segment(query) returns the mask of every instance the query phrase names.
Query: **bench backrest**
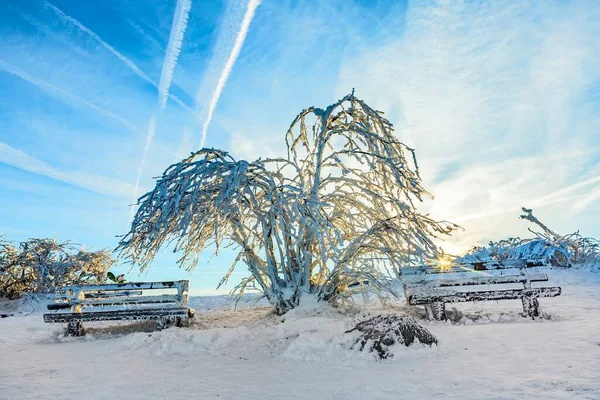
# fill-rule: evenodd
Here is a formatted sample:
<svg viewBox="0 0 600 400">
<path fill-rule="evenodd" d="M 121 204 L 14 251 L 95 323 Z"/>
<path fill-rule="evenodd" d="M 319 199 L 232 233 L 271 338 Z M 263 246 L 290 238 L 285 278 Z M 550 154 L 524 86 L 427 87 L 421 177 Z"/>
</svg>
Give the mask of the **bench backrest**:
<svg viewBox="0 0 600 400">
<path fill-rule="evenodd" d="M 80 285 L 63 287 L 57 290 L 54 304 L 48 305 L 48 309 L 54 310 L 71 308 L 75 312 L 81 312 L 83 308 L 89 309 L 111 307 L 136 307 L 152 305 L 159 305 L 163 307 L 181 307 L 187 304 L 189 293 L 189 280 L 154 282 L 135 282 L 99 285 Z"/>
<path fill-rule="evenodd" d="M 402 279 L 405 290 L 411 291 L 416 290 L 423 290 L 435 288 L 443 288 L 479 285 L 494 285 L 513 284 L 520 283 L 526 288 L 531 287 L 531 282 L 541 282 L 548 281 L 547 274 L 534 270 L 527 270 L 523 268 L 505 268 L 505 269 L 478 271 L 468 271 L 437 273 L 432 273 L 424 269 L 417 270 L 415 269 L 406 274 L 402 271 Z"/>
<path fill-rule="evenodd" d="M 523 268 L 520 266 L 506 266 L 496 262 L 482 262 L 480 263 L 466 263 L 446 265 L 443 266 L 434 264 L 425 264 L 407 267 L 403 267 L 401 270 L 402 275 L 420 274 L 424 273 L 431 274 L 435 274 L 456 273 L 463 272 L 486 271 L 493 271 L 518 268 Z"/>
</svg>

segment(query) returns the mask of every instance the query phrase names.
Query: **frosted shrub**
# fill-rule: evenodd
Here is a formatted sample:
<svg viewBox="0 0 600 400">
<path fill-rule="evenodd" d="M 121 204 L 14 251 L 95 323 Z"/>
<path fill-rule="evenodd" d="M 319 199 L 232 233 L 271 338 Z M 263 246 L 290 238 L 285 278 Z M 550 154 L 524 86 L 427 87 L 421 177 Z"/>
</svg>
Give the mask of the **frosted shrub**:
<svg viewBox="0 0 600 400">
<path fill-rule="evenodd" d="M 16 246 L 9 241 L 0 238 L 0 297 L 17 298 L 24 293 L 49 293 L 59 286 L 75 284 L 92 284 L 105 282 L 108 269 L 113 265 L 114 261 L 108 251 L 96 251 L 90 252 L 77 249 L 68 242 L 61 242 L 51 239 L 31 239 Z"/>
<path fill-rule="evenodd" d="M 438 235 L 450 233 L 455 225 L 436 221 L 416 211 L 414 203 L 429 195 L 421 185 L 414 151 L 399 141 L 390 122 L 351 93 L 325 109 L 311 107 L 304 110 L 295 118 L 286 134 L 287 153 L 284 157 L 252 161 L 236 160 L 223 150 L 203 149 L 167 168 L 153 190 L 138 199 L 139 206 L 130 231 L 121 241 L 118 249 L 132 263 L 146 269 L 161 247 L 172 240 L 181 256 L 179 265 L 189 270 L 195 268 L 200 252 L 215 244 L 217 253 L 223 245 L 234 245 L 238 252 L 235 262 L 221 282 L 225 283 L 240 260 L 246 265 L 250 274 L 233 290 L 239 295 L 250 289 L 262 291 L 279 314 L 299 305 L 302 295 L 310 294 L 322 301 L 333 301 L 348 297 L 356 290 L 384 290 L 397 269 L 437 255 L 438 249 L 432 240 Z M 370 285 L 355 285 L 356 289 L 349 289 L 350 284 L 367 281 Z"/>
<path fill-rule="evenodd" d="M 563 267 L 569 267 L 573 265 L 592 266 L 600 267 L 600 242 L 596 239 L 584 237 L 577 232 L 566 235 L 561 235 L 552 230 L 535 217 L 531 209 L 523 208 L 521 219 L 527 220 L 538 226 L 542 231 L 529 230 L 535 237 L 524 239 L 516 237 L 489 243 L 488 247 L 474 247 L 464 256 L 454 259 L 458 263 L 468 263 L 494 261 L 502 263 L 516 263 L 553 265 Z"/>
</svg>

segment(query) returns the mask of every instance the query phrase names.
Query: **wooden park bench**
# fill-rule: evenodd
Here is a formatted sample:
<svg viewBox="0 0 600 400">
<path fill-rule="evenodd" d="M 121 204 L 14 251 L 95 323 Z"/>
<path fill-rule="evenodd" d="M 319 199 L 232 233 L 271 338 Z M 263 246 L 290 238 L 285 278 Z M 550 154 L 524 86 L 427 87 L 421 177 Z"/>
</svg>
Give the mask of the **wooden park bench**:
<svg viewBox="0 0 600 400">
<path fill-rule="evenodd" d="M 137 282 L 97 285 L 66 286 L 57 290 L 54 302 L 46 307 L 56 312 L 44 314 L 43 318 L 46 323 L 67 323 L 67 331 L 69 335 L 81 336 L 85 334 L 82 322 L 126 320 L 130 321 L 141 320 L 155 320 L 157 330 L 165 329 L 171 322 L 179 326 L 182 320 L 194 316 L 194 309 L 187 307 L 189 284 L 189 280 L 163 282 Z"/>
<path fill-rule="evenodd" d="M 539 306 L 538 297 L 554 297 L 561 294 L 561 287 L 532 286 L 532 283 L 545 282 L 549 280 L 547 274 L 539 272 L 538 268 L 515 268 L 492 265 L 490 269 L 479 264 L 475 270 L 472 265 L 456 265 L 441 269 L 434 266 L 407 267 L 401 270 L 406 300 L 409 305 L 424 305 L 429 319 L 440 320 L 446 320 L 445 307 L 446 303 L 518 299 L 522 300 L 523 312 L 522 316 L 534 318 L 539 316 Z"/>
</svg>

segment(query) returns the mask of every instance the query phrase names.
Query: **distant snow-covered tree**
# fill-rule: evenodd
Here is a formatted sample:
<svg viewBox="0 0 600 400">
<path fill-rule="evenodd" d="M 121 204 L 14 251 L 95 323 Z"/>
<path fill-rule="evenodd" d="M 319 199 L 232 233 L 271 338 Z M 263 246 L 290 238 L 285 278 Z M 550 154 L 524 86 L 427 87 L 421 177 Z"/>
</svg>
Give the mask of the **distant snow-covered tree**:
<svg viewBox="0 0 600 400">
<path fill-rule="evenodd" d="M 233 244 L 238 250 L 236 261 L 221 282 L 226 283 L 238 261 L 245 263 L 250 273 L 234 290 L 240 295 L 249 289 L 260 289 L 280 314 L 298 305 L 303 294 L 311 294 L 319 300 L 331 301 L 351 295 L 350 285 L 367 280 L 371 290 L 384 289 L 387 277 L 394 276 L 395 270 L 437 255 L 438 249 L 433 240 L 436 236 L 449 233 L 457 226 L 437 221 L 416 211 L 414 203 L 429 195 L 421 185 L 414 151 L 399 141 L 390 122 L 351 93 L 325 109 L 311 107 L 304 110 L 295 118 L 286 134 L 287 155 L 279 158 L 261 159 L 252 162 L 237 160 L 222 150 L 203 149 L 167 169 L 158 180 L 154 189 L 140 198 L 139 206 L 130 230 L 117 247 L 128 260 L 142 269 L 147 268 L 161 247 L 174 240 L 174 250 L 182 254 L 179 265 L 190 270 L 196 266 L 200 252 L 215 244 L 217 253 L 224 244 Z"/>
<path fill-rule="evenodd" d="M 31 239 L 16 245 L 0 237 L 0 297 L 16 298 L 25 293 L 49 293 L 59 286 L 75 284 L 92 284 L 105 282 L 108 269 L 115 263 L 109 251 L 88 251 L 76 248 L 68 242 L 62 242 L 52 239 Z"/>
<path fill-rule="evenodd" d="M 497 261 L 503 263 L 519 263 L 552 265 L 564 267 L 569 267 L 576 264 L 581 265 L 600 265 L 600 241 L 592 238 L 583 237 L 577 232 L 566 235 L 561 235 L 552 230 L 533 215 L 533 210 L 522 207 L 523 214 L 519 217 L 538 226 L 542 231 L 529 230 L 535 237 L 526 239 L 512 238 L 489 243 L 488 247 L 474 247 L 465 255 L 454 260 L 455 263 L 467 263 Z"/>
</svg>

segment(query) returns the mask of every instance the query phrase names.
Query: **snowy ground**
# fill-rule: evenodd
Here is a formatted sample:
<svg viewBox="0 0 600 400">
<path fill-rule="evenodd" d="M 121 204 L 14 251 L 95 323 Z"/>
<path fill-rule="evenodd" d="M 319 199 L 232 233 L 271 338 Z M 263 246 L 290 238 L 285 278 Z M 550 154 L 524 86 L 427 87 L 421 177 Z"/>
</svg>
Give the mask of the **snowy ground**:
<svg viewBox="0 0 600 400">
<path fill-rule="evenodd" d="M 363 316 L 347 312 L 343 315 L 327 307 L 297 310 L 283 317 L 275 317 L 264 306 L 231 313 L 223 298 L 193 298 L 198 314 L 192 326 L 151 333 L 149 324 L 93 325 L 85 338 L 64 338 L 61 326 L 44 324 L 40 312 L 27 315 L 24 307 L 12 317 L 0 319 L 0 399 L 148 399 L 152 398 L 245 399 L 510 399 L 600 399 L 600 275 L 586 272 L 557 271 L 552 273 L 552 282 L 562 285 L 563 295 L 539 301 L 548 318 L 532 321 L 520 318 L 520 301 L 461 305 L 454 318 L 456 322 L 436 323 L 420 322 L 439 338 L 439 346 L 432 348 L 417 346 L 396 349 L 394 360 L 376 361 L 371 355 L 349 350 L 353 336 L 342 334 Z M 415 313 L 402 305 L 383 311 L 399 313 Z M 15 304 L 0 303 L 0 315 Z M 371 309 L 373 315 L 382 310 Z"/>
</svg>

